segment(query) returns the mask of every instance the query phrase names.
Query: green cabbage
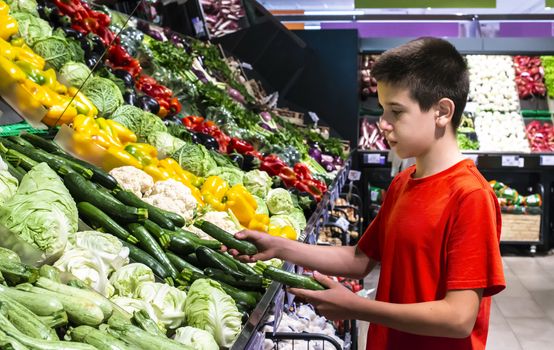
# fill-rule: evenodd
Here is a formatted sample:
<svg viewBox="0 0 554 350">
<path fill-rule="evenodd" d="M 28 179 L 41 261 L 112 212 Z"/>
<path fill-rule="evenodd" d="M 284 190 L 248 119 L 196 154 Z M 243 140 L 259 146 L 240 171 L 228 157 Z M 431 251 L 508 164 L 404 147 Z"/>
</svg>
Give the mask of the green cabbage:
<svg viewBox="0 0 554 350">
<path fill-rule="evenodd" d="M 198 176 L 205 177 L 212 169 L 216 168 L 217 165 L 207 149 L 203 145 L 191 144 L 187 144 L 175 152 L 171 157 L 178 161 L 182 168 Z"/>
<path fill-rule="evenodd" d="M 107 117 L 116 111 L 123 103 L 123 97 L 119 89 L 115 83 L 108 79 L 100 77 L 93 77 L 88 80 L 81 90 L 85 96 L 89 98 L 91 102 L 95 105 L 98 110 L 100 116 Z"/>
<path fill-rule="evenodd" d="M 19 34 L 23 37 L 27 45 L 31 46 L 38 40 L 52 36 L 53 31 L 48 22 L 40 18 L 29 13 L 21 12 L 16 12 L 11 15 L 18 23 L 19 30 Z"/>
<path fill-rule="evenodd" d="M 295 208 L 287 214 L 290 219 L 294 224 L 294 227 L 298 233 L 304 230 L 307 224 L 306 218 L 304 214 L 303 210 L 299 209 L 300 208 Z"/>
<path fill-rule="evenodd" d="M 139 263 L 133 263 L 122 267 L 113 273 L 110 278 L 110 282 L 113 286 L 117 295 L 125 297 L 132 297 L 140 284 L 150 282 L 154 282 L 155 280 L 154 274 L 150 268 L 143 264 Z"/>
<path fill-rule="evenodd" d="M 253 195 L 253 196 L 257 203 L 257 207 L 256 212 L 258 214 L 262 214 L 269 215 L 269 211 L 267 206 L 264 200 L 261 198 L 257 196 Z"/>
<path fill-rule="evenodd" d="M 21 12 L 30 14 L 34 16 L 39 17 L 39 15 L 37 9 L 37 2 L 34 0 L 6 0 L 6 3 L 9 5 L 11 14 L 18 12 L 22 13 Z"/>
<path fill-rule="evenodd" d="M 187 297 L 187 293 L 165 283 L 147 282 L 142 282 L 137 288 L 134 295 L 136 299 L 142 300 L 149 304 L 154 312 L 155 317 L 150 316 L 158 323 L 169 329 L 175 329 L 182 325 L 185 318 L 184 310 Z"/>
<path fill-rule="evenodd" d="M 137 135 L 139 142 L 146 142 L 149 135 L 157 131 L 162 131 L 166 133 L 167 129 L 162 120 L 157 116 L 131 105 L 123 105 L 116 109 L 110 118 L 120 123 L 132 131 Z"/>
<path fill-rule="evenodd" d="M 0 223 L 18 235 L 24 240 L 37 247 L 48 255 L 60 255 L 66 245 L 68 236 L 73 234 L 77 231 L 78 221 L 78 214 L 75 202 L 59 177 L 46 163 L 40 163 L 31 169 L 23 178 L 15 195 L 0 208 Z"/>
<path fill-rule="evenodd" d="M 0 156 L 0 206 L 4 205 L 5 202 L 15 195 L 18 185 L 18 180 L 9 173 L 7 164 L 3 161 Z"/>
<path fill-rule="evenodd" d="M 158 153 L 161 158 L 165 158 L 176 152 L 180 148 L 186 145 L 186 142 L 180 139 L 175 137 L 167 132 L 163 131 L 155 131 L 147 135 L 147 142 L 152 145 L 156 147 Z"/>
<path fill-rule="evenodd" d="M 188 296 L 185 302 L 185 321 L 187 325 L 207 331 L 212 335 L 220 347 L 230 348 L 241 330 L 241 314 L 238 310 L 234 300 L 222 290 L 220 284 L 216 281 L 205 279 L 198 279 L 192 285 L 189 290 Z"/>
<path fill-rule="evenodd" d="M 74 41 L 56 36 L 48 36 L 35 40 L 32 46 L 34 51 L 45 59 L 46 63 L 45 68 L 53 68 L 57 71 L 59 71 L 65 63 L 72 61 L 82 61 L 84 55 L 82 49 L 74 45 Z"/>
<path fill-rule="evenodd" d="M 290 193 L 285 189 L 281 188 L 277 188 L 269 191 L 266 198 L 266 203 L 270 213 L 273 215 L 281 214 L 285 214 L 291 212 L 294 208 L 293 200 Z"/>
<path fill-rule="evenodd" d="M 77 87 L 81 87 L 81 86 L 85 81 L 91 73 L 91 71 L 84 63 L 76 62 L 68 62 L 64 64 L 60 71 L 60 75 L 62 79 L 66 81 L 69 85 Z"/>
<path fill-rule="evenodd" d="M 244 174 L 242 170 L 238 168 L 234 167 L 216 167 L 208 172 L 207 176 L 218 176 L 226 181 L 230 185 L 228 186 L 233 186 L 237 184 L 243 184 L 243 178 Z"/>
<path fill-rule="evenodd" d="M 201 329 L 196 328 L 188 326 L 186 327 L 181 327 L 176 330 L 174 340 L 191 347 L 195 350 L 219 350 L 219 347 L 214 338 L 210 333 Z"/>
<path fill-rule="evenodd" d="M 272 186 L 272 180 L 270 176 L 264 171 L 257 170 L 253 170 L 246 173 L 243 179 L 244 185 L 248 191 L 252 194 L 265 199 Z"/>
</svg>

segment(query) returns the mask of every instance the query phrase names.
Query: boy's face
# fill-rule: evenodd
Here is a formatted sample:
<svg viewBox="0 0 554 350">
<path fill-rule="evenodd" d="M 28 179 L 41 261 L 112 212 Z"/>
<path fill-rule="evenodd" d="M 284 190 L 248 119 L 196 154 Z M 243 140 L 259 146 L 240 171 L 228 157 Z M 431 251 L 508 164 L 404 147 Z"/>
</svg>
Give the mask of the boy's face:
<svg viewBox="0 0 554 350">
<path fill-rule="evenodd" d="M 392 149 L 396 152 L 399 157 L 404 158 L 417 157 L 426 153 L 432 145 L 435 139 L 436 127 L 436 109 L 432 108 L 425 112 L 421 111 L 418 103 L 410 97 L 410 93 L 408 89 L 385 83 L 378 82 L 378 94 L 379 102 L 384 111 L 380 119 L 379 125 Z"/>
</svg>

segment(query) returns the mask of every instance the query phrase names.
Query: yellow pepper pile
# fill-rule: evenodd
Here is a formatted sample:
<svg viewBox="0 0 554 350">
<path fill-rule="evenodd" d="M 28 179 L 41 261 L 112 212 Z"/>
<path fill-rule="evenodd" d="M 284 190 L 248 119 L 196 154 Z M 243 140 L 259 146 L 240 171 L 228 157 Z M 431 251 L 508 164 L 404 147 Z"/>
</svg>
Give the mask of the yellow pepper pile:
<svg viewBox="0 0 554 350">
<path fill-rule="evenodd" d="M 114 120 L 98 118 L 88 115 L 78 114 L 73 121 L 73 146 L 77 154 L 84 155 L 97 152 L 99 146 L 104 152 L 101 166 L 107 170 L 123 166 L 132 166 L 142 170 L 152 176 L 155 181 L 174 179 L 186 185 L 200 204 L 203 205 L 202 195 L 197 187 L 201 185 L 202 179 L 181 168 L 178 162 L 170 158 L 159 160 L 156 148 L 151 145 L 143 143 L 137 143 L 137 137 L 133 132 Z"/>
<path fill-rule="evenodd" d="M 12 42 L 7 42 L 13 35 L 18 33 L 18 25 L 16 20 L 9 15 L 9 7 L 4 1 L 0 0 L 0 67 L 4 71 L 37 101 L 48 110 L 42 121 L 49 126 L 54 126 L 69 123 L 79 114 L 94 116 L 98 114 L 96 107 L 81 93 L 75 88 L 69 88 L 57 81 L 56 74 L 53 69 L 44 70 L 45 60 L 37 54 L 19 38 L 13 38 Z"/>
</svg>

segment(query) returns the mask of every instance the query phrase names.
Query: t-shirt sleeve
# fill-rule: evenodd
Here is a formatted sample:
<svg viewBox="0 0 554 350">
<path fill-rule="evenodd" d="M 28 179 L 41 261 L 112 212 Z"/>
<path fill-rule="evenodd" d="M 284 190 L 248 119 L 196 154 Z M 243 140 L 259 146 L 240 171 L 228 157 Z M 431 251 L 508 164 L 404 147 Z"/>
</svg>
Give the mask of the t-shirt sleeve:
<svg viewBox="0 0 554 350">
<path fill-rule="evenodd" d="M 382 220 L 381 218 L 383 215 L 381 209 L 376 217 L 375 217 L 366 230 L 363 234 L 357 245 L 360 250 L 367 256 L 371 259 L 377 261 L 381 261 L 379 241 L 380 224 Z"/>
<path fill-rule="evenodd" d="M 446 278 L 447 290 L 472 289 L 484 289 L 483 296 L 491 296 L 500 292 L 506 287 L 505 283 L 499 245 L 501 222 L 501 216 L 497 200 L 492 192 L 484 189 L 480 189 L 469 193 L 455 206 L 456 214 L 447 243 L 447 274 Z"/>
</svg>

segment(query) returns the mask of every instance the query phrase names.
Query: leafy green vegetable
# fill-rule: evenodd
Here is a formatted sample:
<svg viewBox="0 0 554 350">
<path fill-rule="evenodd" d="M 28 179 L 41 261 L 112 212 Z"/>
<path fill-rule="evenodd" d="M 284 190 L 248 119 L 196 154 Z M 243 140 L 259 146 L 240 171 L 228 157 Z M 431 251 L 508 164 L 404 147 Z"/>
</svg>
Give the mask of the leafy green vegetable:
<svg viewBox="0 0 554 350">
<path fill-rule="evenodd" d="M 6 163 L 5 163 L 0 156 L 0 207 L 15 194 L 18 186 L 18 182 L 16 178 L 11 175 L 8 171 L 8 167 Z"/>
<path fill-rule="evenodd" d="M 75 47 L 70 39 L 66 39 L 55 36 L 48 36 L 50 37 L 45 37 L 35 40 L 32 46 L 34 51 L 45 59 L 46 63 L 45 68 L 53 68 L 58 71 L 60 70 L 65 63 L 72 61 L 78 61 L 83 60 L 83 56 L 82 49 Z"/>
<path fill-rule="evenodd" d="M 176 329 L 174 340 L 191 347 L 195 350 L 219 350 L 219 347 L 214 338 L 209 332 L 193 327 L 188 326 Z"/>
<path fill-rule="evenodd" d="M 76 87 L 80 87 L 85 81 L 91 73 L 91 71 L 84 63 L 76 62 L 66 62 L 62 67 L 60 71 L 60 75 L 66 82 L 72 86 Z"/>
<path fill-rule="evenodd" d="M 137 135 L 139 141 L 143 142 L 147 141 L 149 135 L 155 132 L 160 131 L 166 132 L 167 129 L 162 120 L 158 117 L 148 112 L 146 112 L 132 105 L 122 105 L 113 112 L 112 119 L 120 123 L 132 131 Z"/>
<path fill-rule="evenodd" d="M 542 65 L 543 65 L 545 73 L 545 84 L 547 92 L 549 97 L 554 98 L 554 56 L 541 56 Z"/>
<path fill-rule="evenodd" d="M 466 134 L 462 133 L 457 133 L 457 140 L 459 148 L 463 150 L 478 150 L 479 148 L 479 142 L 477 141 L 471 140 Z"/>
<path fill-rule="evenodd" d="M 273 215 L 283 214 L 287 214 L 291 212 L 294 208 L 293 200 L 290 193 L 285 189 L 281 188 L 277 188 L 269 191 L 266 199 L 266 203 L 270 213 Z"/>
<path fill-rule="evenodd" d="M 307 224 L 306 218 L 302 209 L 298 208 L 294 208 L 292 211 L 287 214 L 290 220 L 294 223 L 293 227 L 295 228 L 297 232 L 300 232 L 304 230 Z"/>
<path fill-rule="evenodd" d="M 132 297 L 140 284 L 148 282 L 154 282 L 155 278 L 151 269 L 145 265 L 140 263 L 133 263 L 122 267 L 113 273 L 110 278 L 110 282 L 113 286 L 117 295 L 125 297 Z"/>
<path fill-rule="evenodd" d="M 46 163 L 40 163 L 30 170 L 23 178 L 15 195 L 0 208 L 0 223 L 18 235 L 24 240 L 37 247 L 48 255 L 56 255 L 62 252 L 66 245 L 68 236 L 77 232 L 78 215 L 75 202 L 59 177 Z"/>
<path fill-rule="evenodd" d="M 163 67 L 174 72 L 183 72 L 189 70 L 191 67 L 192 61 L 192 57 L 183 50 L 176 47 L 170 42 L 159 41 L 145 35 L 143 41 L 144 45 L 152 52 L 152 60 L 155 66 Z"/>
<path fill-rule="evenodd" d="M 111 234 L 94 231 L 82 231 L 77 233 L 68 240 L 75 246 L 79 248 L 88 250 L 101 260 L 104 265 L 106 270 L 110 273 L 118 270 L 129 263 L 129 249 L 122 244 L 116 237 Z"/>
<path fill-rule="evenodd" d="M 255 195 L 253 195 L 253 196 L 257 203 L 257 207 L 256 212 L 258 214 L 262 214 L 269 215 L 269 211 L 265 202 L 263 199 Z"/>
<path fill-rule="evenodd" d="M 154 320 L 161 324 L 169 329 L 176 329 L 181 325 L 185 318 L 184 310 L 187 297 L 186 293 L 165 283 L 147 282 L 143 282 L 136 289 L 134 297 L 145 302 L 150 304 L 155 312 L 155 316 Z"/>
<path fill-rule="evenodd" d="M 187 325 L 208 331 L 214 338 L 220 347 L 230 348 L 235 340 L 241 329 L 241 314 L 238 310 L 234 300 L 222 290 L 220 285 L 216 281 L 205 279 L 198 279 L 192 285 L 189 290 L 188 296 L 185 302 L 185 321 Z"/>
<path fill-rule="evenodd" d="M 104 116 L 107 117 L 116 111 L 123 103 L 123 97 L 119 89 L 115 83 L 108 79 L 100 77 L 93 77 L 88 80 L 82 89 L 83 94 L 88 97 L 98 110 L 100 116 Z"/>
<path fill-rule="evenodd" d="M 194 175 L 205 177 L 213 169 L 217 167 L 217 165 L 210 153 L 203 145 L 191 144 L 187 144 L 175 152 L 171 157 L 178 161 L 182 168 L 193 173 Z"/>
<path fill-rule="evenodd" d="M 216 167 L 208 172 L 207 176 L 218 176 L 227 181 L 230 186 L 234 186 L 234 185 L 243 183 L 243 176 L 244 174 L 242 170 L 236 167 Z"/>
<path fill-rule="evenodd" d="M 234 167 L 238 168 L 235 163 L 234 163 L 230 160 L 228 156 L 223 154 L 218 151 L 214 150 L 210 150 L 210 153 L 217 164 L 218 167 Z"/>
<path fill-rule="evenodd" d="M 31 46 L 38 40 L 52 36 L 53 31 L 48 22 L 44 20 L 39 17 L 29 13 L 21 12 L 17 12 L 10 15 L 17 20 L 20 34 L 24 39 L 26 44 Z"/>
<path fill-rule="evenodd" d="M 186 145 L 186 142 L 174 136 L 167 132 L 163 131 L 155 131 L 147 135 L 147 142 L 155 147 L 158 151 L 158 153 L 161 158 L 165 158 L 176 152 L 177 150 Z"/>
<path fill-rule="evenodd" d="M 6 248 L 2 247 L 0 247 L 0 261 L 11 262 L 18 263 L 22 263 L 18 254 Z"/>
<path fill-rule="evenodd" d="M 11 14 L 18 12 L 21 12 L 30 14 L 34 16 L 39 17 L 39 15 L 37 9 L 37 2 L 34 0 L 6 0 L 6 3 L 9 5 Z"/>
<path fill-rule="evenodd" d="M 270 176 L 265 171 L 261 171 L 256 169 L 245 173 L 243 180 L 244 185 L 248 191 L 252 194 L 265 199 L 272 186 L 272 180 Z"/>
</svg>

